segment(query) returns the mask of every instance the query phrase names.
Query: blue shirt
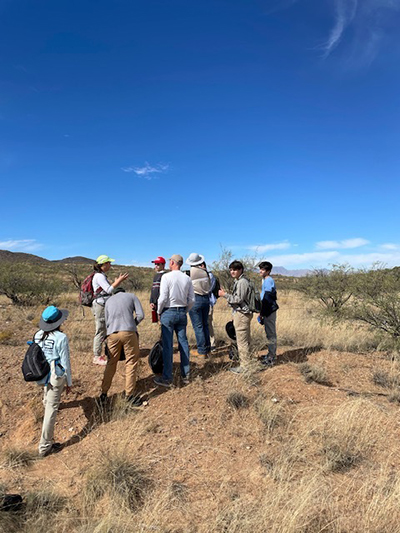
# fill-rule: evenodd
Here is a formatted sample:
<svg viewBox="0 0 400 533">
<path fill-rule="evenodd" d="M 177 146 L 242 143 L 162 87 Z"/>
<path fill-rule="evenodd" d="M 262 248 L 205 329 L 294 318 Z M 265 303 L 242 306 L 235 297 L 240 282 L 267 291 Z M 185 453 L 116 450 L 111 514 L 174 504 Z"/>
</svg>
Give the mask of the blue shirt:
<svg viewBox="0 0 400 533">
<path fill-rule="evenodd" d="M 268 276 L 262 281 L 261 299 L 263 299 L 264 295 L 267 292 L 271 292 L 274 288 L 275 290 L 275 283 L 272 277 Z"/>
<path fill-rule="evenodd" d="M 56 374 L 60 376 L 65 374 L 67 378 L 67 385 L 70 386 L 72 385 L 70 360 L 69 347 L 67 336 L 58 330 L 52 331 L 44 341 L 40 340 L 43 335 L 43 331 L 39 330 L 35 335 L 35 342 L 42 348 L 44 355 L 49 363 L 58 360 L 62 368 L 58 365 L 55 366 Z M 39 381 L 36 382 L 39 384 L 45 384 L 47 380 L 47 376 Z"/>
</svg>

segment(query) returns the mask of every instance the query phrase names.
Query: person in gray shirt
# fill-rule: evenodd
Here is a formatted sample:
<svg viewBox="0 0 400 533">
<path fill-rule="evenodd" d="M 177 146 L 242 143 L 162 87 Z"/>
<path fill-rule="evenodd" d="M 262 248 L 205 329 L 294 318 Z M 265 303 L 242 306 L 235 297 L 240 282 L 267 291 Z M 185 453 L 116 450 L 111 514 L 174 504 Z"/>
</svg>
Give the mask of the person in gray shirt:
<svg viewBox="0 0 400 533">
<path fill-rule="evenodd" d="M 104 403 L 107 399 L 107 394 L 111 386 L 112 382 L 122 350 L 123 348 L 126 360 L 125 363 L 125 391 L 127 401 L 134 406 L 138 406 L 142 404 L 141 396 L 135 395 L 135 391 L 137 374 L 137 369 L 139 358 L 139 343 L 137 330 L 137 326 L 144 318 L 144 314 L 142 306 L 138 298 L 132 293 L 127 293 L 121 288 L 117 288 L 113 295 L 106 301 L 105 308 L 105 317 L 107 333 L 107 344 L 109 355 L 107 365 L 105 368 L 101 389 L 100 403 Z"/>
</svg>

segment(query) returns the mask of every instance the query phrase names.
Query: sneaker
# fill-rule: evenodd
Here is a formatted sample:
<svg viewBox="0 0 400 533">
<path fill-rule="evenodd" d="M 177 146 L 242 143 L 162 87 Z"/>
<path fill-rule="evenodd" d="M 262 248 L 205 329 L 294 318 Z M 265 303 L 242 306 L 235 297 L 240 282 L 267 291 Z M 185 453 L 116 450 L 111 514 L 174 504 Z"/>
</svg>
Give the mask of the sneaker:
<svg viewBox="0 0 400 533">
<path fill-rule="evenodd" d="M 240 374 L 244 373 L 244 371 L 243 367 L 239 366 L 235 367 L 232 367 L 228 370 L 231 372 L 236 374 Z"/>
<path fill-rule="evenodd" d="M 101 393 L 101 395 L 99 397 L 99 402 L 102 406 L 103 405 L 107 402 L 108 396 L 107 398 L 107 393 Z"/>
<path fill-rule="evenodd" d="M 93 361 L 93 363 L 102 366 L 106 366 L 107 364 L 107 360 L 105 356 L 94 356 Z"/>
<path fill-rule="evenodd" d="M 43 457 L 42 458 L 46 457 L 51 454 L 57 453 L 62 450 L 62 448 L 65 446 L 61 443 L 54 442 L 51 447 L 44 451 L 39 453 L 39 457 Z"/>
<path fill-rule="evenodd" d="M 188 374 L 187 376 L 181 376 L 181 380 L 184 385 L 188 385 L 190 383 L 190 379 Z"/>
<path fill-rule="evenodd" d="M 161 386 L 166 387 L 168 388 L 172 386 L 172 382 L 167 380 L 166 380 L 160 376 L 156 376 L 153 380 L 155 384 Z"/>
<path fill-rule="evenodd" d="M 127 402 L 130 406 L 135 407 L 140 407 L 143 403 L 143 402 L 142 398 L 138 395 L 131 395 L 127 397 Z"/>
</svg>

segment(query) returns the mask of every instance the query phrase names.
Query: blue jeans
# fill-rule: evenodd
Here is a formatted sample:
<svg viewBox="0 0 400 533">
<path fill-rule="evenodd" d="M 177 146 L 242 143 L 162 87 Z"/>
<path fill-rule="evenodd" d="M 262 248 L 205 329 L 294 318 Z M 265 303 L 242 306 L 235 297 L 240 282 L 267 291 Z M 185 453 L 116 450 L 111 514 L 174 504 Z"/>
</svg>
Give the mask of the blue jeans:
<svg viewBox="0 0 400 533">
<path fill-rule="evenodd" d="M 173 377 L 172 373 L 173 369 L 173 335 L 175 331 L 177 336 L 181 362 L 180 364 L 182 377 L 187 377 L 190 369 L 189 360 L 189 347 L 186 332 L 187 320 L 186 307 L 172 308 L 167 309 L 162 312 L 160 320 L 161 324 L 163 347 L 163 379 L 171 382 Z"/>
<path fill-rule="evenodd" d="M 195 303 L 189 313 L 196 338 L 197 348 L 199 354 L 205 355 L 210 352 L 210 338 L 208 321 L 209 307 L 210 307 L 208 295 L 201 295 L 195 294 Z"/>
</svg>

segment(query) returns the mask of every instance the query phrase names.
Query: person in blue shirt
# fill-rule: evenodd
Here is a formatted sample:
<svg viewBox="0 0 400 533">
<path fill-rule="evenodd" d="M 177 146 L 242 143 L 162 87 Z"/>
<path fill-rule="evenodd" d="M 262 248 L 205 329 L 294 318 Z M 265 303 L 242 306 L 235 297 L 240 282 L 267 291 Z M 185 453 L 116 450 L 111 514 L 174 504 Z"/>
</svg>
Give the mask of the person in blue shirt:
<svg viewBox="0 0 400 533">
<path fill-rule="evenodd" d="M 45 357 L 50 365 L 50 373 L 37 383 L 44 387 L 44 397 L 43 401 L 45 408 L 41 437 L 39 445 L 39 456 L 44 457 L 61 449 L 62 445 L 53 441 L 55 423 L 63 389 L 66 388 L 67 395 L 70 391 L 72 386 L 70 358 L 68 339 L 66 335 L 60 331 L 61 324 L 67 319 L 69 312 L 65 309 L 59 309 L 54 306 L 49 306 L 42 313 L 39 324 L 40 330 L 35 334 L 34 341 L 41 347 Z"/>
<path fill-rule="evenodd" d="M 279 307 L 277 303 L 277 294 L 274 279 L 270 276 L 273 266 L 269 261 L 264 261 L 259 264 L 259 274 L 262 279 L 261 296 L 262 303 L 259 318 L 259 322 L 264 325 L 264 327 L 268 343 L 268 353 L 261 359 L 261 363 L 267 367 L 272 366 L 276 363 L 277 340 L 276 329 L 276 312 Z"/>
</svg>

